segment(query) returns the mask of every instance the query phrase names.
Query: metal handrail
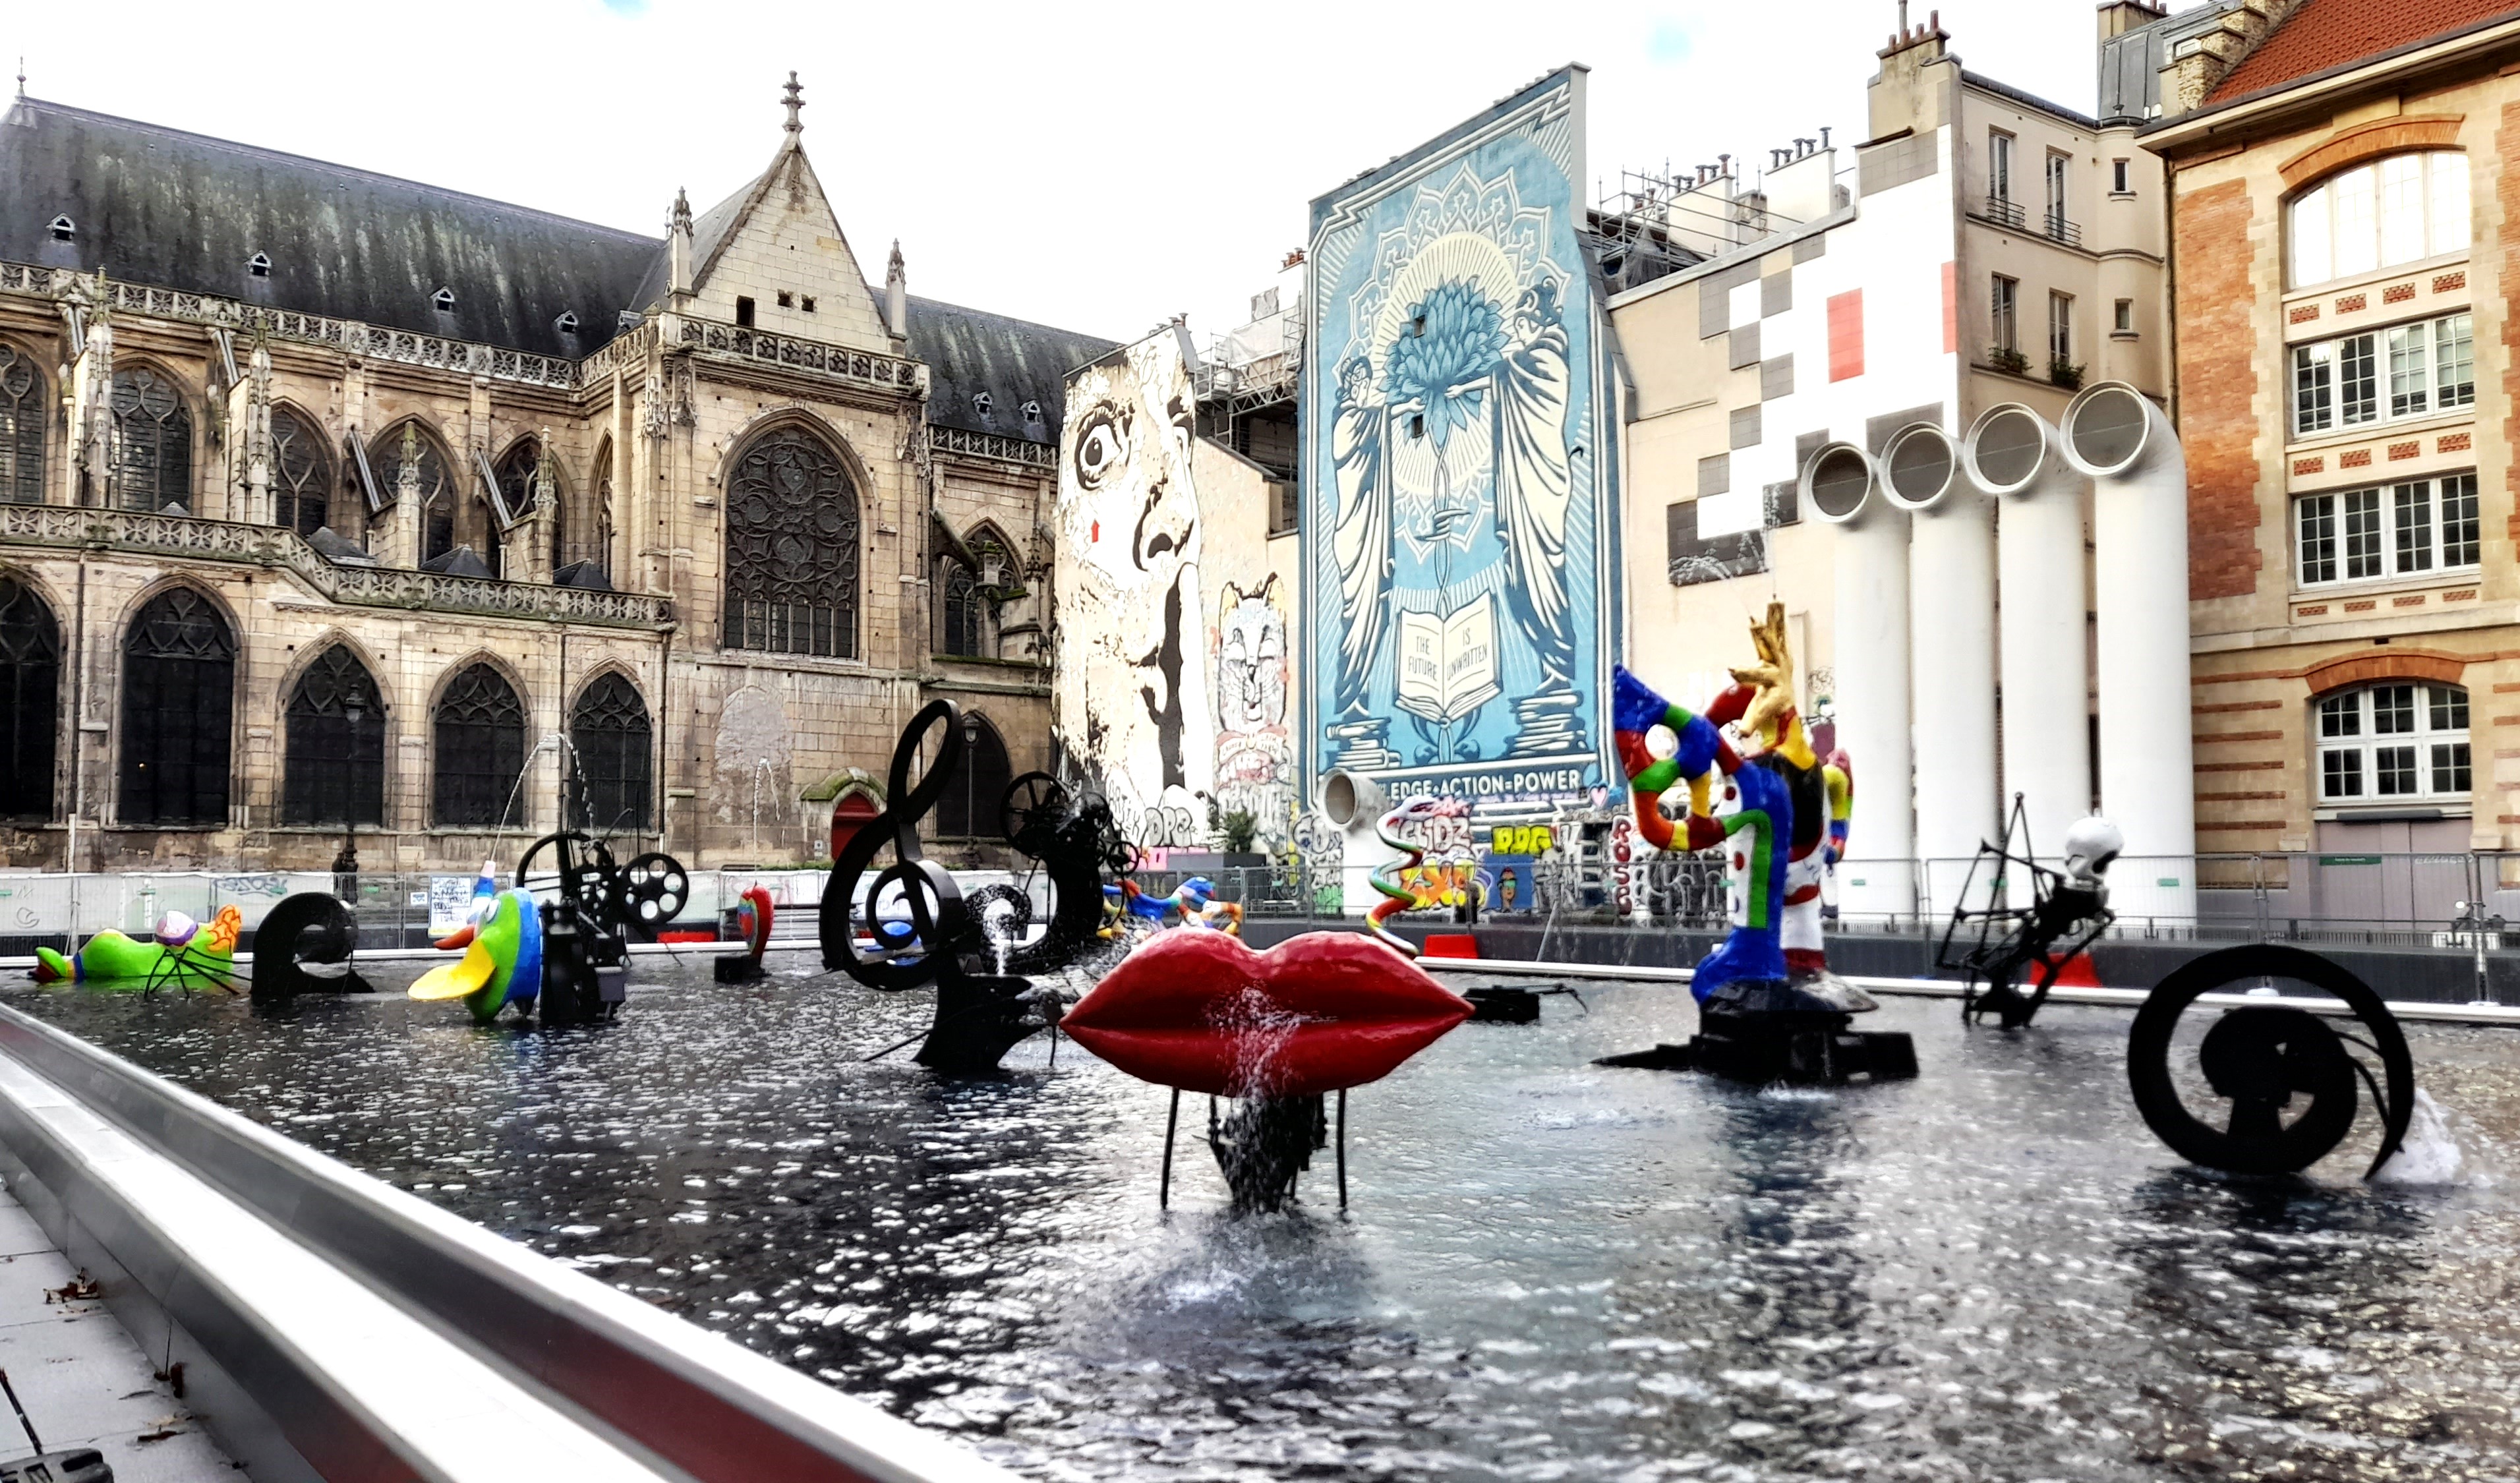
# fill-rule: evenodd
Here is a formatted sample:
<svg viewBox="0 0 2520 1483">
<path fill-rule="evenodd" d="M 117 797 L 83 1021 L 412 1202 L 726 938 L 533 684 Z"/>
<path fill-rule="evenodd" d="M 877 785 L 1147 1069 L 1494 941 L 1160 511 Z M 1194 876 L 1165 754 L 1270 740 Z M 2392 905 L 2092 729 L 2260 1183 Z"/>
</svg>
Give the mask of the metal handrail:
<svg viewBox="0 0 2520 1483">
<path fill-rule="evenodd" d="M 767 1478 L 841 1483 L 1012 1483 L 1012 1475 L 975 1455 L 353 1169 L 20 1011 L 0 1007 L 0 1049 L 148 1146 L 412 1311 L 427 1317 L 587 1420 L 701 1483 L 750 1483 Z"/>
</svg>

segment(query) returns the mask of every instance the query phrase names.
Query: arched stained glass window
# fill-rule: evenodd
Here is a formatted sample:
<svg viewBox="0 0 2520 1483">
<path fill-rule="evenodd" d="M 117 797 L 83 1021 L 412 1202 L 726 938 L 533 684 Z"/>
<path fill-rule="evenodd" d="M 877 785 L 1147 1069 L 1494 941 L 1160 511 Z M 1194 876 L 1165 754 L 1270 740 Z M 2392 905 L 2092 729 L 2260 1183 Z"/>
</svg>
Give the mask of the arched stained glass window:
<svg viewBox="0 0 2520 1483">
<path fill-rule="evenodd" d="M 322 435 L 308 421 L 286 407 L 274 407 L 271 418 L 271 478 L 275 525 L 309 537 L 328 522 L 331 470 Z"/>
<path fill-rule="evenodd" d="M 128 511 L 158 512 L 171 505 L 189 513 L 191 508 L 192 433 L 189 410 L 172 382 L 154 369 L 136 366 L 114 372 L 111 401 L 117 446 L 116 469 L 119 507 Z"/>
<path fill-rule="evenodd" d="M 958 838 L 994 835 L 999 832 L 998 812 L 1012 776 L 1008 750 L 993 725 L 983 717 L 968 716 L 966 724 L 977 729 L 967 749 L 962 775 L 949 786 L 935 813 L 937 836 Z"/>
<path fill-rule="evenodd" d="M 57 618 L 41 598 L 15 578 L 0 577 L 0 814 L 13 819 L 49 819 L 53 814 L 54 769 L 58 733 L 61 641 Z"/>
<path fill-rule="evenodd" d="M 292 825 L 383 824 L 385 718 L 381 695 L 370 672 L 347 645 L 336 643 L 315 657 L 301 675 L 287 703 L 283 821 Z"/>
<path fill-rule="evenodd" d="M 953 655 L 976 656 L 983 652 L 985 602 L 981 597 L 976 574 L 957 558 L 949 556 L 942 559 L 942 581 L 944 628 L 941 652 Z"/>
<path fill-rule="evenodd" d="M 433 823 L 447 827 L 512 827 L 522 823 L 524 808 L 521 782 L 525 756 L 525 711 L 514 688 L 491 664 L 477 661 L 458 674 L 439 698 L 434 715 Z"/>
<path fill-rule="evenodd" d="M 226 618 L 206 596 L 191 588 L 175 587 L 154 599 L 136 615 L 124 639 L 118 816 L 123 824 L 219 827 L 228 822 L 236 640 Z"/>
<path fill-rule="evenodd" d="M 44 450 L 48 418 L 42 381 L 25 351 L 0 342 L 0 501 L 24 504 L 43 503 Z"/>
<path fill-rule="evenodd" d="M 451 551 L 455 544 L 455 507 L 454 490 L 445 455 L 435 440 L 420 431 L 417 424 L 408 422 L 388 433 L 372 447 L 371 454 L 382 498 L 392 501 L 411 495 L 418 497 L 422 514 L 422 561 L 428 561 Z"/>
<path fill-rule="evenodd" d="M 837 452 L 809 431 L 793 427 L 772 430 L 746 447 L 736 463 L 729 498 L 724 642 L 726 648 L 842 657 L 858 656 L 856 620 L 859 598 L 859 510 L 853 483 Z"/>
<path fill-rule="evenodd" d="M 583 690 L 570 716 L 570 741 L 574 761 L 569 778 L 572 826 L 599 834 L 644 831 L 650 827 L 652 781 L 652 725 L 646 705 L 635 685 L 617 671 L 601 675 Z"/>
</svg>

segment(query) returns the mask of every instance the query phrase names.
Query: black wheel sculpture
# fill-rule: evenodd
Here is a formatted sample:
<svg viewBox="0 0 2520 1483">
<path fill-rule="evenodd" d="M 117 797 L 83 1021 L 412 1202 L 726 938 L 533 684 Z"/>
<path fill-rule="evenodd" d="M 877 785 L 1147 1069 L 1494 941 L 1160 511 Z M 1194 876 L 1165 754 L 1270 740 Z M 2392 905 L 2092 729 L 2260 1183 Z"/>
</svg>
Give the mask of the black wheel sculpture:
<svg viewBox="0 0 2520 1483">
<path fill-rule="evenodd" d="M 1029 812 L 1022 838 L 1010 841 L 1036 862 L 1034 876 L 1046 878 L 1050 912 L 1041 938 L 1009 953 L 1009 970 L 1038 974 L 1067 967 L 1095 946 L 1103 921 L 1103 874 L 1124 875 L 1130 850 L 1121 838 L 1107 804 L 1099 793 L 1087 791 L 1071 796 L 1053 781 L 1054 794 L 1043 795 L 1031 784 L 1046 775 L 1032 774 L 1012 783 L 1000 812 L 1012 821 L 1019 810 Z M 1035 882 L 1029 877 L 1024 889 L 995 885 L 973 895 L 974 912 L 1021 909 L 1013 924 L 1019 937 L 1032 921 Z M 1021 898 L 1004 909 L 990 906 L 999 893 Z"/>
<path fill-rule="evenodd" d="M 2209 953 L 2175 969 L 2145 1000 L 2129 1034 L 2128 1066 L 2131 1089 L 2146 1124 L 2175 1151 L 2196 1164 L 2239 1174 L 2282 1174 L 2303 1171 L 2332 1151 L 2349 1134 L 2358 1116 L 2359 1087 L 2367 1087 L 2382 1116 L 2382 1139 L 2365 1178 L 2375 1175 L 2404 1140 L 2413 1109 L 2414 1072 L 2403 1030 L 2378 995 L 2348 969 L 2315 953 L 2276 944 L 2251 944 Z M 2180 1094 L 2171 1064 L 2177 1028 L 2184 1011 L 2209 993 L 2243 993 L 2272 979 L 2289 979 L 2323 991 L 2342 1003 L 2369 1038 L 2340 1031 L 2327 1016 L 2288 1004 L 2244 1004 L 2225 1010 L 2196 1046 L 2197 1067 L 2214 1095 L 2229 1103 L 2220 1128 L 2196 1116 Z M 2348 1047 L 2359 1047 L 2380 1062 L 2380 1079 Z M 2304 1099 L 2289 1122 L 2283 1114 Z"/>
<path fill-rule="evenodd" d="M 545 889 L 528 878 L 540 871 L 554 875 L 559 894 L 575 903 L 582 921 L 600 932 L 615 935 L 636 934 L 651 941 L 681 913 L 691 896 L 688 873 L 673 856 L 658 852 L 645 853 L 619 866 L 604 842 L 581 831 L 566 831 L 544 835 L 529 846 L 518 865 L 516 879 L 522 889 Z M 538 865 L 547 850 L 552 857 L 548 865 Z"/>
<path fill-rule="evenodd" d="M 345 967 L 339 975 L 310 975 L 301 964 L 349 965 L 355 948 L 356 924 L 349 910 L 338 898 L 323 892 L 304 892 L 290 895 L 271 908 L 256 930 L 251 997 L 258 1000 L 288 999 L 302 993 L 372 992 L 372 987 L 353 968 Z"/>
<path fill-rule="evenodd" d="M 1009 786 L 999 805 L 1003 835 L 1010 846 L 1035 859 L 1044 856 L 1051 841 L 1071 813 L 1068 791 L 1049 773 L 1034 771 L 1015 778 Z"/>
</svg>

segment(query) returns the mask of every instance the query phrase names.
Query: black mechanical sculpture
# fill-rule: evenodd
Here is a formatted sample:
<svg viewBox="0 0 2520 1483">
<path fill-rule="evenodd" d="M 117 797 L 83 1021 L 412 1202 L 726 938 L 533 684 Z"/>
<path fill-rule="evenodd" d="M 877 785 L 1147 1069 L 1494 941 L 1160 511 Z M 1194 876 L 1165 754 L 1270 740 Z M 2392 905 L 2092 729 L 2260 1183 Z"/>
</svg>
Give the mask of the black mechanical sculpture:
<svg viewBox="0 0 2520 1483">
<path fill-rule="evenodd" d="M 546 850 L 551 851 L 557 892 L 539 905 L 544 936 L 540 1011 L 545 1025 L 591 1023 L 615 1017 L 626 999 L 629 937 L 653 941 L 658 931 L 678 917 L 691 896 L 688 873 L 671 855 L 651 851 L 619 866 L 605 843 L 583 831 L 567 831 L 545 835 L 530 845 L 518 865 L 516 879 L 522 888 Z"/>
<path fill-rule="evenodd" d="M 2177 1152 L 2195 1163 L 2239 1174 L 2288 1174 L 2304 1170 L 2333 1150 L 2351 1131 L 2359 1110 L 2358 1085 L 2369 1090 L 2382 1117 L 2381 1141 L 2365 1178 L 2375 1175 L 2403 1144 L 2413 1109 L 2414 1080 L 2411 1058 L 2402 1028 L 2379 996 L 2351 971 L 2317 954 L 2279 944 L 2248 944 L 2207 954 L 2181 966 L 2161 982 L 2141 1006 L 2130 1033 L 2127 1061 L 2131 1088 L 2145 1123 Z M 2171 1068 L 2179 1023 L 2186 1011 L 2206 994 L 2247 994 L 2280 979 L 2308 985 L 2339 1000 L 2369 1038 L 2339 1030 L 2336 1018 L 2288 1004 L 2243 1004 L 2224 1010 L 2194 1046 L 2198 1072 L 2212 1096 L 2228 1103 L 2217 1126 L 2192 1112 Z M 2381 1063 L 2380 1079 L 2348 1047 L 2358 1047 Z"/>
<path fill-rule="evenodd" d="M 862 827 L 834 860 L 818 917 L 824 964 L 880 991 L 899 992 L 934 984 L 935 1013 L 915 1059 L 925 1066 L 959 1075 L 992 1071 L 1009 1048 L 1056 1022 L 1058 1008 L 1021 975 L 975 972 L 969 963 L 994 949 L 947 869 L 922 855 L 916 828 L 958 778 L 966 751 L 958 706 L 941 698 L 924 707 L 905 729 L 890 764 L 884 812 Z M 1054 851 L 1068 826 L 1029 817 L 1050 798 L 1027 777 L 1008 793 L 1008 807 L 1030 798 L 1011 837 L 1019 834 Z M 1099 878 L 1084 890 L 1062 889 L 1043 943 L 1070 934 L 1086 905 L 1099 917 Z M 1013 891 L 987 898 L 1003 928 L 1012 916 L 1014 942 L 1029 923 L 1030 898 Z M 910 776 L 929 733 L 942 727 L 934 756 L 913 788 Z M 1010 948 L 1008 966 L 1047 964 L 1052 954 Z M 892 864 L 875 871 L 877 858 L 889 848 Z M 1051 866 L 1055 886 L 1065 873 L 1062 862 Z"/>
<path fill-rule="evenodd" d="M 300 892 L 288 896 L 271 908 L 256 930 L 250 997 L 258 1001 L 287 1000 L 302 993 L 367 993 L 374 989 L 350 965 L 355 948 L 356 926 L 349 908 L 337 897 L 321 892 Z M 342 965 L 338 974 L 309 974 L 302 964 Z"/>
<path fill-rule="evenodd" d="M 1009 846 L 1034 863 L 1020 885 L 990 885 L 973 892 L 968 906 L 987 944 L 1009 943 L 1005 965 L 1010 973 L 1049 973 L 1069 966 L 1097 946 L 1103 921 L 1103 875 L 1125 876 L 1133 867 L 1135 851 L 1122 837 L 1106 800 L 1092 790 L 1074 794 L 1048 773 L 1030 772 L 1013 779 L 1000 801 L 1001 831 Z M 1052 908 L 1041 937 L 1024 942 L 1033 919 L 1033 899 L 1045 884 Z"/>
<path fill-rule="evenodd" d="M 2123 847 L 2123 834 L 2105 819 L 2086 818 L 2067 831 L 2062 871 L 2038 864 L 2032 856 L 2022 795 L 2017 793 L 2001 844 L 1982 843 L 1941 942 L 1937 967 L 1963 973 L 1962 1018 L 1965 1024 L 1995 1014 L 2006 1030 L 2027 1025 L 2039 1011 L 2067 964 L 2104 934 L 2113 921 L 2105 874 Z M 2030 899 L 2020 906 L 2004 904 L 2005 885 L 2027 883 Z M 1968 907 L 1982 872 L 1988 879 L 1988 907 Z M 1974 940 L 1963 940 L 1963 933 L 1974 925 Z"/>
</svg>

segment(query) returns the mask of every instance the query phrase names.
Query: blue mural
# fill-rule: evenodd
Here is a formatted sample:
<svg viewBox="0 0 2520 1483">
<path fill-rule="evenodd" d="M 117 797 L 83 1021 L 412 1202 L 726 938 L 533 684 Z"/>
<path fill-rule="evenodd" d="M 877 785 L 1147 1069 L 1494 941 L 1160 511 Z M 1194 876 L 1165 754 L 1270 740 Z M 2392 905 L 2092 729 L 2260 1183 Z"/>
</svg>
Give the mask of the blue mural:
<svg viewBox="0 0 2520 1483">
<path fill-rule="evenodd" d="M 1569 67 L 1420 148 L 1313 202 L 1304 383 L 1305 741 L 1308 781 L 1330 767 L 1370 773 L 1403 790 L 1465 797 L 1482 816 L 1583 798 L 1615 776 L 1599 717 L 1616 634 L 1615 451 L 1608 393 L 1606 336 L 1580 243 L 1584 72 Z"/>
</svg>

